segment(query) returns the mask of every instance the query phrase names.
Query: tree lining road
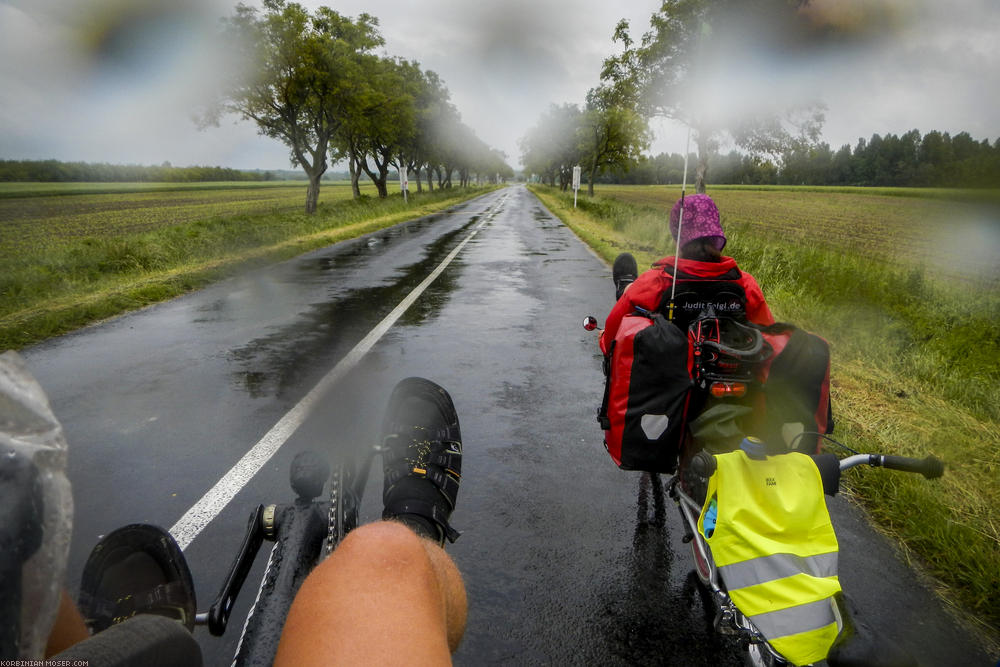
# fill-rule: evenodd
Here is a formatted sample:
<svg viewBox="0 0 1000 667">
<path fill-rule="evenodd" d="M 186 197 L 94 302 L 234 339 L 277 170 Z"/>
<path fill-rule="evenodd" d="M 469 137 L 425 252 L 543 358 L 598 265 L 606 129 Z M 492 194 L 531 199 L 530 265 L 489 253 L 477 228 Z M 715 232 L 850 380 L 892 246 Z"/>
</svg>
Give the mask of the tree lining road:
<svg viewBox="0 0 1000 667">
<path fill-rule="evenodd" d="M 313 253 L 25 350 L 29 366 L 46 389 L 70 441 L 70 472 L 77 507 L 69 582 L 78 581 L 83 559 L 99 535 L 125 523 L 146 521 L 169 527 L 476 228 L 481 229 L 397 322 L 321 401 L 308 419 L 187 548 L 202 610 L 210 604 L 238 547 L 250 509 L 258 503 L 289 502 L 288 464 L 298 450 L 320 447 L 334 457 L 343 448 L 374 442 L 387 394 L 400 378 L 420 374 L 449 388 L 461 416 L 466 454 L 455 524 L 465 535 L 448 549 L 465 575 L 470 599 L 469 631 L 455 659 L 457 664 L 725 664 L 739 658 L 731 646 L 713 636 L 691 574 L 692 565 L 675 512 L 648 478 L 617 470 L 604 452 L 594 416 L 603 388 L 596 339 L 579 326 L 584 314 L 605 315 L 613 300 L 608 268 L 523 188 L 507 188 L 456 207 L 450 211 Z M 861 620 L 901 640 L 929 663 L 985 664 L 984 659 L 882 541 L 839 498 L 831 503 L 841 541 L 841 577 Z M 254 591 L 249 584 L 233 614 L 233 627 L 221 641 L 197 630 L 208 664 L 226 664 Z M 380 511 L 380 479 L 370 483 L 363 512 L 371 520 Z"/>
</svg>

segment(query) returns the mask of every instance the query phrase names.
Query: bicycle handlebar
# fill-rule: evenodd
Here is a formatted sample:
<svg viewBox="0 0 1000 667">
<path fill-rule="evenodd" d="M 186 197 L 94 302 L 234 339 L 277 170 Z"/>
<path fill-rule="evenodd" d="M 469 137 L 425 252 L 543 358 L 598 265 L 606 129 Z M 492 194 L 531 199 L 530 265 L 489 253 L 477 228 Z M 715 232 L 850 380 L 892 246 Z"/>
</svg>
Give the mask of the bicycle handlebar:
<svg viewBox="0 0 1000 667">
<path fill-rule="evenodd" d="M 942 461 L 931 455 L 920 459 L 890 455 L 872 454 L 857 454 L 841 460 L 840 467 L 842 471 L 858 465 L 870 465 L 874 467 L 880 467 L 921 474 L 927 479 L 933 479 L 941 477 L 944 471 L 944 465 Z"/>
<path fill-rule="evenodd" d="M 833 496 L 838 490 L 840 473 L 850 468 L 860 465 L 868 465 L 921 474 L 927 479 L 933 479 L 941 477 L 944 471 L 944 463 L 932 455 L 919 459 L 891 455 L 871 454 L 859 454 L 847 457 L 839 461 L 831 454 L 822 454 L 811 457 L 820 469 L 824 485 L 824 492 Z M 690 472 L 707 480 L 715 471 L 717 466 L 715 456 L 703 450 L 694 455 L 689 464 Z"/>
</svg>

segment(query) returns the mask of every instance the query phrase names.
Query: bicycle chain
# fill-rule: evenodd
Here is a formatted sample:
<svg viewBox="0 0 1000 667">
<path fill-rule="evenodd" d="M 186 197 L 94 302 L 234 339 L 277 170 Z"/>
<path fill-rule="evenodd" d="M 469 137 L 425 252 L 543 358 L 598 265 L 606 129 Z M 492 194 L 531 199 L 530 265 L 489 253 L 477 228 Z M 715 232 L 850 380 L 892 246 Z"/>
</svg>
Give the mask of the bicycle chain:
<svg viewBox="0 0 1000 667">
<path fill-rule="evenodd" d="M 324 558 L 330 555 L 336 547 L 340 536 L 334 534 L 343 530 L 343 526 L 341 523 L 339 531 L 337 528 L 338 521 L 337 516 L 339 504 L 342 496 L 340 486 L 342 475 L 339 467 L 335 466 L 330 477 L 330 496 L 328 514 L 328 527 L 325 547 L 324 552 Z"/>
</svg>

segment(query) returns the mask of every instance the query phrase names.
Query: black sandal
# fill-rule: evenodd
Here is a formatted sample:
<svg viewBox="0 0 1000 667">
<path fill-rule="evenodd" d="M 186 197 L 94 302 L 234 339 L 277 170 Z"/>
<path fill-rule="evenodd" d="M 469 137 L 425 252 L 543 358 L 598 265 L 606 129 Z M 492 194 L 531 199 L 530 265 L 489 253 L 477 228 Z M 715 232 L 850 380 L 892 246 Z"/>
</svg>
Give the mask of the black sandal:
<svg viewBox="0 0 1000 667">
<path fill-rule="evenodd" d="M 138 614 L 154 614 L 175 619 L 190 630 L 194 627 L 196 608 L 195 591 L 191 575 L 181 550 L 171 535 L 161 528 L 145 524 L 133 524 L 115 530 L 104 537 L 94 548 L 85 564 L 81 580 L 80 610 L 93 634 Z"/>
<path fill-rule="evenodd" d="M 429 380 L 414 377 L 399 381 L 391 395 L 382 428 L 382 449 L 384 476 L 383 519 L 395 518 L 407 524 L 417 532 L 443 545 L 445 539 L 454 542 L 460 534 L 448 522 L 454 509 L 461 478 L 462 444 L 458 416 L 451 398 L 444 389 Z"/>
</svg>

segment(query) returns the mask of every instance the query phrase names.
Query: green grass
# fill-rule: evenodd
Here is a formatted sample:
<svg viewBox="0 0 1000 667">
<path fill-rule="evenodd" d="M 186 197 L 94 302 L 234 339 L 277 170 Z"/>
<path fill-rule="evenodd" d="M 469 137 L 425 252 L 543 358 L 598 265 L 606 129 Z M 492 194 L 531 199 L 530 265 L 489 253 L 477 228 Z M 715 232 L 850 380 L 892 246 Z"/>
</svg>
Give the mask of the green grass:
<svg viewBox="0 0 1000 667">
<path fill-rule="evenodd" d="M 62 206 L 71 196 L 29 198 L 26 206 L 22 200 L 4 200 L 28 207 L 29 225 L 22 219 L 0 217 L 0 312 L 0 349 L 17 349 L 113 315 L 173 297 L 252 266 L 283 259 L 436 211 L 487 191 L 486 189 L 451 189 L 411 196 L 408 205 L 397 195 L 384 200 L 369 196 L 351 200 L 350 188 L 323 187 L 316 215 L 303 214 L 305 188 L 294 187 L 294 207 L 283 192 L 278 202 L 266 195 L 283 188 L 268 185 L 261 191 L 241 187 L 233 189 L 199 188 L 199 199 L 193 203 L 184 191 L 171 191 L 166 202 L 161 192 L 85 194 L 83 210 Z M 19 234 L 8 233 L 17 226 Z"/>
<path fill-rule="evenodd" d="M 900 542 L 909 555 L 940 582 L 944 597 L 958 609 L 968 611 L 996 643 L 1000 634 L 1000 454 L 1000 285 L 995 266 L 1000 217 L 946 191 L 899 198 L 882 190 L 766 189 L 717 187 L 708 190 L 719 205 L 728 239 L 727 252 L 757 278 L 776 317 L 819 333 L 831 343 L 833 358 L 832 387 L 837 428 L 835 437 L 854 449 L 920 457 L 933 453 L 947 462 L 946 476 L 936 481 L 885 471 L 852 471 L 845 482 L 879 527 Z M 610 263 L 624 249 L 634 253 L 641 267 L 674 250 L 666 223 L 666 211 L 680 193 L 679 188 L 601 187 L 593 200 L 582 198 L 574 210 L 571 196 L 545 187 L 532 187 L 547 206 Z M 939 241 L 949 235 L 984 240 L 965 244 L 966 256 L 947 261 L 932 261 L 952 251 Z M 978 212 L 971 220 L 957 214 L 942 236 L 942 211 Z"/>
</svg>

